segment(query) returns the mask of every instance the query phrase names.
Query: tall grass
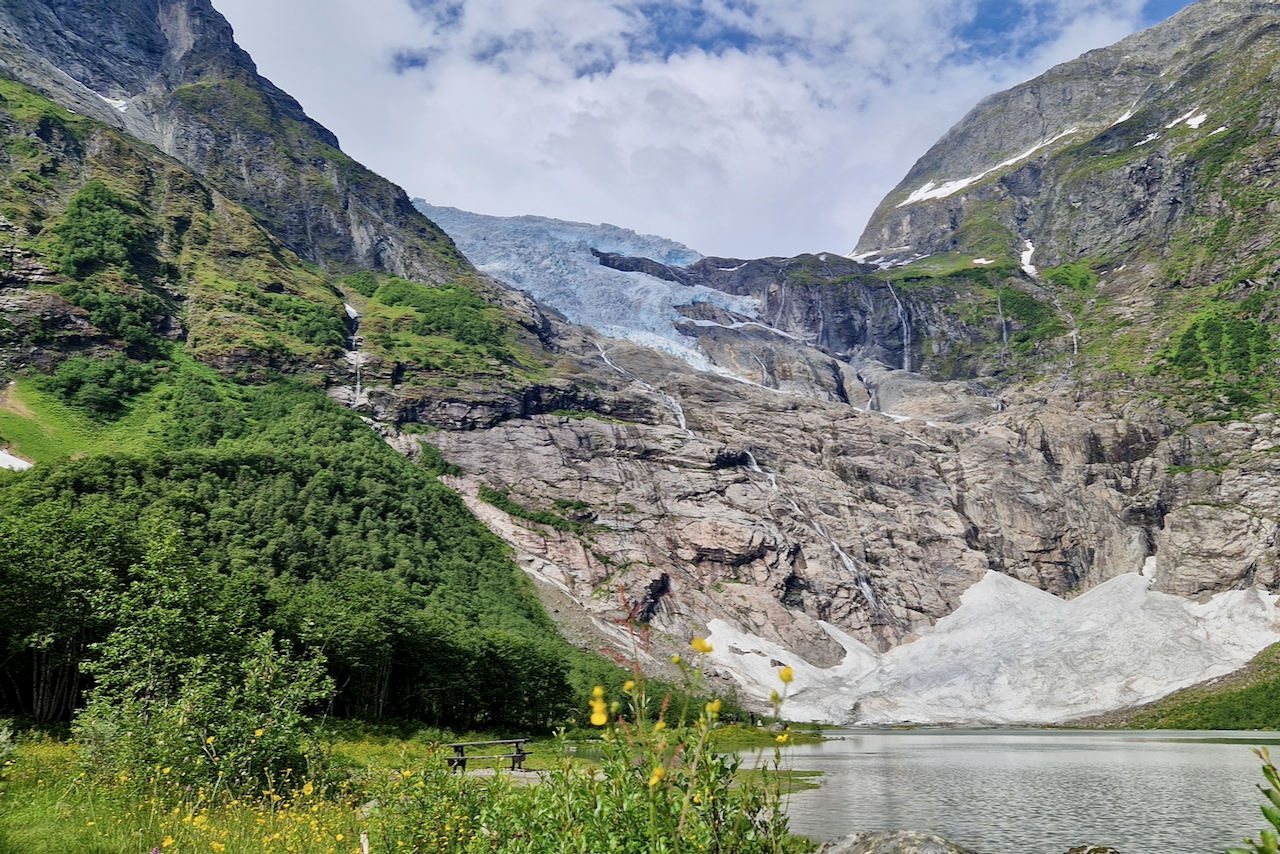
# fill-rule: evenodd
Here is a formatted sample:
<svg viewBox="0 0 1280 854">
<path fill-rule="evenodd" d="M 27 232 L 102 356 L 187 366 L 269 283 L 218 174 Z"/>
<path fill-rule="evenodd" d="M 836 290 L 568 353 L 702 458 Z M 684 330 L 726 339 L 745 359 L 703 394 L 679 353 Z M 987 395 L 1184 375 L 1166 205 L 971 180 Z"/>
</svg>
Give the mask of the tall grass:
<svg viewBox="0 0 1280 854">
<path fill-rule="evenodd" d="M 649 719 L 645 682 L 637 676 L 616 697 L 597 687 L 590 699 L 598 759 L 575 760 L 564 735 L 539 747 L 540 773 L 455 774 L 445 761 L 453 752 L 437 742 L 378 739 L 329 745 L 328 772 L 313 779 L 291 769 L 253 789 L 228 790 L 220 778 L 205 786 L 185 783 L 174 768 L 158 765 L 138 777 L 94 774 L 79 756 L 77 744 L 32 735 L 19 742 L 16 755 L 0 766 L 0 854 L 182 854 L 202 852 L 245 854 L 352 854 L 362 851 L 362 835 L 373 854 L 440 852 L 522 854 L 674 854 L 704 852 L 747 854 L 795 854 L 812 846 L 788 834 L 784 806 L 790 780 L 779 751 L 791 738 L 790 732 L 775 733 L 773 762 L 744 774 L 738 757 L 713 750 L 715 733 L 721 729 L 719 700 L 705 703 L 696 714 L 673 709 L 669 726 L 666 707 Z M 700 673 L 681 661 L 692 694 L 699 687 Z"/>
</svg>

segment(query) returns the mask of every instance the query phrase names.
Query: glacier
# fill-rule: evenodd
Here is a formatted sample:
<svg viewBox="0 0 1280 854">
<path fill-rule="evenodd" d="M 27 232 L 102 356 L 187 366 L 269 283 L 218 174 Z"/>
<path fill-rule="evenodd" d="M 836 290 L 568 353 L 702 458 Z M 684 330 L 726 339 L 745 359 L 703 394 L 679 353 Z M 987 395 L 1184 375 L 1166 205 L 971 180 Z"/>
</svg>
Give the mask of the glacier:
<svg viewBox="0 0 1280 854">
<path fill-rule="evenodd" d="M 690 265 L 704 256 L 675 241 L 610 225 L 577 223 L 536 216 L 495 217 L 414 200 L 415 207 L 442 228 L 477 268 L 555 308 L 571 322 L 591 327 L 607 336 L 626 339 L 674 355 L 700 370 L 713 370 L 695 340 L 680 333 L 674 324 L 685 320 L 676 307 L 704 302 L 753 319 L 760 315 L 757 299 L 729 294 L 703 286 L 688 286 L 639 272 L 624 272 L 600 265 L 590 250 L 649 259 L 673 267 Z"/>
<path fill-rule="evenodd" d="M 1237 670 L 1265 647 L 1280 640 L 1280 597 L 1255 588 L 1224 592 L 1202 603 L 1150 590 L 1151 578 L 1137 572 L 1118 576 L 1074 599 L 1063 600 L 994 570 L 963 593 L 960 607 L 931 627 L 919 629 L 917 638 L 881 654 L 832 626 L 823 627 L 847 651 L 843 662 L 827 669 L 811 665 L 781 647 L 741 631 L 721 620 L 711 620 L 709 665 L 735 679 L 749 696 L 764 696 L 782 687 L 776 674 L 784 663 L 796 673 L 783 712 L 790 719 L 866 725 L 924 724 L 1050 725 L 1155 700 L 1172 691 Z"/>
</svg>

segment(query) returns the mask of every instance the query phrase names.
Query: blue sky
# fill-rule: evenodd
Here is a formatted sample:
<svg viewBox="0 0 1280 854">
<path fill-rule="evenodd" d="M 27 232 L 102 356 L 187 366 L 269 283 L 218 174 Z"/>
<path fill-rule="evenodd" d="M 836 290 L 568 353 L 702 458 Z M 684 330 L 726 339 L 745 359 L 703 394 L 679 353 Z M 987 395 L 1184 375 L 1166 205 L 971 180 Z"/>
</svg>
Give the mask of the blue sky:
<svg viewBox="0 0 1280 854">
<path fill-rule="evenodd" d="M 983 96 L 1028 79 L 1054 65 L 1166 18 L 1187 4 L 1181 0 L 398 0 L 213 0 L 266 76 L 298 98 L 310 114 L 338 133 L 345 151 L 429 202 L 497 215 L 536 214 L 586 222 L 607 222 L 678 240 L 705 254 L 743 257 L 851 250 L 873 208 L 933 142 Z"/>
</svg>

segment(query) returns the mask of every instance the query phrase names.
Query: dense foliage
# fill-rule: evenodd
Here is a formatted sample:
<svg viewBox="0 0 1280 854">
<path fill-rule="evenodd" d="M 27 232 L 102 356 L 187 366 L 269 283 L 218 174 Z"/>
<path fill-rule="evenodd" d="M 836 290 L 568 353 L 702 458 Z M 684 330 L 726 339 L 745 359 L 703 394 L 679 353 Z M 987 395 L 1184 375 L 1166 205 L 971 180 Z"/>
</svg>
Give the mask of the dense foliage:
<svg viewBox="0 0 1280 854">
<path fill-rule="evenodd" d="M 783 797 L 796 781 L 781 759 L 792 733 L 752 733 L 758 744 L 766 738 L 774 753 L 759 769 L 745 770 L 737 756 L 714 749 L 722 727 L 720 702 L 699 702 L 686 726 L 676 719 L 677 702 L 663 702 L 638 676 L 613 692 L 597 686 L 586 699 L 592 710 L 591 743 L 570 746 L 562 735 L 534 743 L 523 775 L 456 773 L 448 766 L 450 732 L 418 729 L 409 740 L 385 739 L 360 726 L 358 735 L 323 744 L 327 767 L 310 762 L 280 769 L 254 789 L 234 787 L 237 750 L 252 750 L 271 733 L 251 716 L 234 720 L 248 735 L 237 745 L 222 731 L 176 744 L 170 753 L 150 745 L 154 766 L 121 768 L 111 775 L 79 773 L 85 741 L 63 745 L 31 735 L 19 740 L 16 760 L 0 766 L 0 852 L 131 854 L 148 850 L 322 854 L 362 851 L 362 836 L 371 851 L 546 853 L 577 852 L 736 852 L 740 854 L 794 854 L 813 850 L 813 843 L 788 836 Z M 190 785 L 202 764 L 225 770 L 208 785 Z M 685 693 L 703 693 L 697 670 L 685 665 Z M 170 756 L 195 757 L 195 764 L 181 765 Z"/>
<path fill-rule="evenodd" d="M 424 287 L 394 277 L 381 285 L 374 297 L 386 306 L 405 306 L 414 308 L 418 316 L 413 329 L 419 335 L 447 335 L 464 344 L 491 348 L 495 352 L 502 352 L 503 342 L 502 330 L 486 316 L 486 309 L 491 308 L 472 291 L 457 286 Z"/>
<path fill-rule="evenodd" d="M 334 690 L 321 705 L 339 715 L 411 717 L 440 725 L 543 728 L 566 707 L 573 653 L 559 637 L 504 548 L 430 472 L 400 457 L 354 416 L 309 389 L 281 384 L 256 388 L 235 386 L 181 361 L 133 406 L 144 408 L 155 447 L 150 453 L 116 453 L 54 463 L 0 481 L 0 695 L 7 710 L 40 720 L 67 719 L 87 683 L 77 667 L 84 667 L 104 690 L 104 663 L 124 627 L 145 630 L 125 603 L 148 571 L 155 597 L 170 596 L 166 583 L 182 583 L 165 605 L 175 622 L 202 630 L 147 642 L 173 662 L 200 658 L 211 673 L 270 631 L 278 655 L 322 656 Z M 49 384 L 76 403 L 86 388 L 53 376 Z M 172 544 L 159 570 L 152 555 L 157 537 Z M 167 678 L 171 697 L 181 693 L 182 681 Z M 130 605 L 145 614 L 156 603 Z"/>
<path fill-rule="evenodd" d="M 99 180 L 92 180 L 71 198 L 64 213 L 62 222 L 53 229 L 56 239 L 52 256 L 60 272 L 71 277 L 81 277 L 109 265 L 122 266 L 144 262 L 150 256 L 151 246 L 147 235 L 137 222 L 141 209 Z"/>
</svg>

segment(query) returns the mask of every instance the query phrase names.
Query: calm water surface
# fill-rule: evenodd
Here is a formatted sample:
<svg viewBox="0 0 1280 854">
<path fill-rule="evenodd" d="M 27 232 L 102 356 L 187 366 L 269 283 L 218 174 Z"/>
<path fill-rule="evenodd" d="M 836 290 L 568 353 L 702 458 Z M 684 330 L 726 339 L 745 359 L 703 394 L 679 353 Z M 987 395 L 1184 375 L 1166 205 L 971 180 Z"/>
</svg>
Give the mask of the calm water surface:
<svg viewBox="0 0 1280 854">
<path fill-rule="evenodd" d="M 987 854 L 1061 854 L 1071 847 L 1085 843 L 1110 845 L 1125 854 L 1208 854 L 1218 852 L 1267 826 L 1258 808 L 1262 797 L 1255 784 L 1263 780 L 1250 746 L 1280 742 L 1278 733 L 1176 732 L 1086 732 L 1047 730 L 845 730 L 827 732 L 834 740 L 814 745 L 799 745 L 786 752 L 794 769 L 823 771 L 821 789 L 792 794 L 788 811 L 793 832 L 823 840 L 862 830 L 925 829 Z"/>
</svg>

